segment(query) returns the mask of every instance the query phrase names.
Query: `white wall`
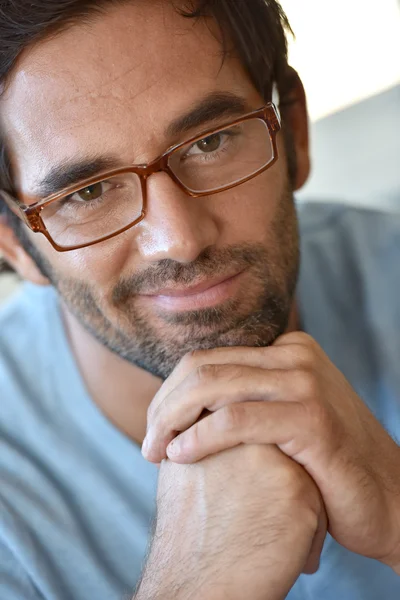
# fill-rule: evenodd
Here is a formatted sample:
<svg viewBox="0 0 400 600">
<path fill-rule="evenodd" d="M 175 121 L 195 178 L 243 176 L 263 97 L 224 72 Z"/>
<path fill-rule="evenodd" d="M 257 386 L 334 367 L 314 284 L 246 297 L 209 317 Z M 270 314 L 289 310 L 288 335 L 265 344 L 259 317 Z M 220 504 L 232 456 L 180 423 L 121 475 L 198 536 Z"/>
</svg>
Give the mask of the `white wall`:
<svg viewBox="0 0 400 600">
<path fill-rule="evenodd" d="M 288 16 L 296 37 L 290 44 L 290 61 L 299 72 L 305 84 L 309 102 L 309 109 L 312 120 L 316 120 L 400 83 L 400 0 L 281 0 L 281 4 Z"/>
<path fill-rule="evenodd" d="M 400 209 L 400 0 L 281 0 L 282 6 L 287 13 L 296 37 L 290 44 L 290 61 L 300 74 L 306 87 L 312 125 L 311 130 L 313 165 L 312 178 L 298 196 L 299 200 L 337 200 L 354 204 L 375 205 L 383 208 Z"/>
<path fill-rule="evenodd" d="M 299 200 L 331 200 L 395 210 L 400 210 L 400 84 L 391 89 L 320 120 L 311 125 L 311 142 L 313 168 L 310 180 L 297 196 Z"/>
</svg>

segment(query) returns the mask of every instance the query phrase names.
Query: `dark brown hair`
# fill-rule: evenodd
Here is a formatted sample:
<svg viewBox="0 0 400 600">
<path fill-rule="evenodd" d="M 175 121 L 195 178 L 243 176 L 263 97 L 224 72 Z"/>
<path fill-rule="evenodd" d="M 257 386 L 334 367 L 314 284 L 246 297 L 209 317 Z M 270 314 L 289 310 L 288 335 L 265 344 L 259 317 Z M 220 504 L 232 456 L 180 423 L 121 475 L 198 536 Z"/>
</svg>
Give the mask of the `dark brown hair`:
<svg viewBox="0 0 400 600">
<path fill-rule="evenodd" d="M 293 85 L 294 72 L 288 67 L 286 32 L 292 32 L 288 20 L 277 0 L 191 0 L 182 8 L 183 3 L 179 2 L 178 10 L 185 18 L 213 18 L 217 23 L 222 35 L 223 56 L 233 51 L 238 55 L 250 76 L 256 88 L 266 100 L 270 100 L 273 82 L 277 84 L 281 99 L 287 95 Z M 94 15 L 103 13 L 108 7 L 135 1 L 136 0 L 0 0 L 0 90 L 4 89 L 22 52 L 42 39 L 54 35 L 79 22 L 91 19 Z M 15 195 L 9 158 L 0 130 L 0 188 Z M 25 233 L 25 226 L 6 206 L 0 198 L 0 215 L 4 214 L 25 247 L 29 246 Z M 0 268 L 0 272 L 7 269 L 4 261 Z"/>
</svg>

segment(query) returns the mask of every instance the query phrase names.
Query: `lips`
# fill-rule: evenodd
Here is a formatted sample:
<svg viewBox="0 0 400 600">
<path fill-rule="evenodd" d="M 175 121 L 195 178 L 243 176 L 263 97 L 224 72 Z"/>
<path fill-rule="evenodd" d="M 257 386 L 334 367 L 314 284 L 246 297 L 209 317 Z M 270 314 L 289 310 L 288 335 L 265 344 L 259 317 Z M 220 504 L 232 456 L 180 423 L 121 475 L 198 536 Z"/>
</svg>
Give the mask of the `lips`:
<svg viewBox="0 0 400 600">
<path fill-rule="evenodd" d="M 178 297 L 184 297 L 191 296 L 203 293 L 237 276 L 239 274 L 234 274 L 232 275 L 227 275 L 205 281 L 195 285 L 184 288 L 163 288 L 161 289 L 146 295 L 151 296 Z"/>
<path fill-rule="evenodd" d="M 225 275 L 203 281 L 197 284 L 183 288 L 173 287 L 168 287 L 160 289 L 155 292 L 141 296 L 144 301 L 153 304 L 162 310 L 171 311 L 191 311 L 211 308 L 220 305 L 233 297 L 238 291 L 244 275 L 244 270 L 240 273 Z"/>
</svg>

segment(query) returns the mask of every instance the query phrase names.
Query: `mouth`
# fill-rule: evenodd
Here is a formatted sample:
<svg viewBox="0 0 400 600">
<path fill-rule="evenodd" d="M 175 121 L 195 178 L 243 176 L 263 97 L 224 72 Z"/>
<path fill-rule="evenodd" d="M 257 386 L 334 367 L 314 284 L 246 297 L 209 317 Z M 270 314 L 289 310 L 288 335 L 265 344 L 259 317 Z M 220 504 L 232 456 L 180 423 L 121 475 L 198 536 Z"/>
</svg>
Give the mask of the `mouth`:
<svg viewBox="0 0 400 600">
<path fill-rule="evenodd" d="M 151 294 L 141 296 L 147 301 L 166 311 L 192 311 L 215 307 L 233 298 L 237 293 L 241 285 L 243 279 L 244 271 L 231 275 L 227 275 L 205 281 L 195 285 L 184 288 L 165 288 Z"/>
</svg>

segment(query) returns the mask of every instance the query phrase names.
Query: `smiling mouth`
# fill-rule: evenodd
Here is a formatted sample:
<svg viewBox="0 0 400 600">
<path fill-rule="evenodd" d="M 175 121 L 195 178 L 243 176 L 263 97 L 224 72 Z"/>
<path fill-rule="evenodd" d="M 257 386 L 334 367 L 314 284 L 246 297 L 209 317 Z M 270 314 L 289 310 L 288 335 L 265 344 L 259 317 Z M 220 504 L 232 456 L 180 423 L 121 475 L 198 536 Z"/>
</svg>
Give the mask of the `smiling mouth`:
<svg viewBox="0 0 400 600">
<path fill-rule="evenodd" d="M 147 302 L 151 303 L 164 310 L 169 311 L 192 311 L 216 307 L 235 296 L 243 282 L 244 270 L 242 272 L 227 276 L 221 276 L 216 279 L 211 279 L 186 288 L 165 288 L 148 295 L 140 296 Z"/>
</svg>

